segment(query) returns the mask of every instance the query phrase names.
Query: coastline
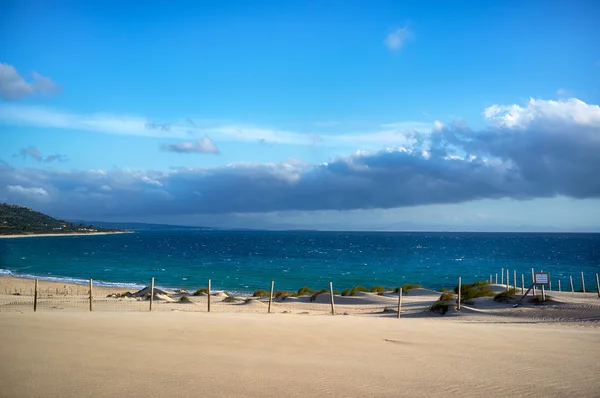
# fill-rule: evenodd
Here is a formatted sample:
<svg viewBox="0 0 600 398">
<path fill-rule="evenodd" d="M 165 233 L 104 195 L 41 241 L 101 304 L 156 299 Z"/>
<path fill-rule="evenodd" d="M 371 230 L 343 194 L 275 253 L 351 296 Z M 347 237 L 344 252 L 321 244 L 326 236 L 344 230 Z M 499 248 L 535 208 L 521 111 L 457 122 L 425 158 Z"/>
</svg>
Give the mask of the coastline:
<svg viewBox="0 0 600 398">
<path fill-rule="evenodd" d="M 79 236 L 85 236 L 92 235 L 96 236 L 103 235 L 108 235 L 127 234 L 134 233 L 134 231 L 113 231 L 111 232 L 99 232 L 77 233 L 68 233 L 46 234 L 30 234 L 8 235 L 0 235 L 0 239 L 22 238 L 43 237 L 56 237 Z"/>
</svg>

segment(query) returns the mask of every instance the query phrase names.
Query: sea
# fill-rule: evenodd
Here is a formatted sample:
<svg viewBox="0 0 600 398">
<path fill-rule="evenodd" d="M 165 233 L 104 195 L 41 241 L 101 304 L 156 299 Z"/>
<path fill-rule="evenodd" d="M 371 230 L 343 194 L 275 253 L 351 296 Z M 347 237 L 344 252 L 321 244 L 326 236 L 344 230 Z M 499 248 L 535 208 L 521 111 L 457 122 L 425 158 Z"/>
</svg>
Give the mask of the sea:
<svg viewBox="0 0 600 398">
<path fill-rule="evenodd" d="M 210 278 L 213 289 L 246 295 L 258 289 L 268 289 L 273 279 L 276 290 L 296 290 L 304 285 L 314 289 L 327 288 L 331 281 L 336 291 L 359 285 L 393 287 L 411 283 L 434 289 L 455 287 L 459 276 L 465 282 L 478 280 L 501 279 L 501 269 L 510 270 L 510 280 L 512 285 L 513 270 L 517 270 L 519 287 L 522 273 L 530 283 L 532 268 L 549 272 L 555 289 L 560 278 L 563 290 L 568 289 L 568 278 L 572 275 L 576 290 L 581 289 L 580 272 L 584 273 L 586 290 L 596 290 L 595 274 L 600 272 L 600 234 L 522 233 L 334 232 L 291 231 L 147 230 L 128 234 L 0 239 L 0 274 L 73 283 L 85 283 L 91 278 L 98 285 L 127 287 L 133 289 L 149 285 L 153 276 L 157 286 L 165 288 L 182 288 L 190 290 L 205 287 Z"/>
</svg>

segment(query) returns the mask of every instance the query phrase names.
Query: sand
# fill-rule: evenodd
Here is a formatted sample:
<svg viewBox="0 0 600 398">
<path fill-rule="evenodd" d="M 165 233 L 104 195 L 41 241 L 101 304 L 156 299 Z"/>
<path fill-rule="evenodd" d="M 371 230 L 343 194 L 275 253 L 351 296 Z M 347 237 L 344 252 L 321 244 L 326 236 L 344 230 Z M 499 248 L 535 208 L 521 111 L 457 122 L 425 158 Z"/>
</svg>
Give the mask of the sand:
<svg viewBox="0 0 600 398">
<path fill-rule="evenodd" d="M 141 397 L 145 396 L 244 397 L 308 397 L 312 396 L 353 397 L 448 396 L 453 393 L 471 397 L 544 396 L 591 397 L 600 393 L 600 363 L 600 329 L 550 324 L 522 324 L 466 323 L 442 318 L 404 319 L 339 316 L 304 316 L 285 314 L 193 313 L 176 312 L 115 313 L 40 312 L 0 314 L 0 397 Z"/>
<path fill-rule="evenodd" d="M 9 235 L 0 235 L 0 239 L 23 238 L 45 237 L 49 237 L 51 236 L 55 237 L 74 236 L 83 236 L 96 235 L 94 236 L 103 235 L 113 235 L 118 234 L 135 233 L 131 231 L 118 231 L 116 232 L 98 232 L 76 233 L 64 233 L 42 234 L 31 234 Z"/>
</svg>

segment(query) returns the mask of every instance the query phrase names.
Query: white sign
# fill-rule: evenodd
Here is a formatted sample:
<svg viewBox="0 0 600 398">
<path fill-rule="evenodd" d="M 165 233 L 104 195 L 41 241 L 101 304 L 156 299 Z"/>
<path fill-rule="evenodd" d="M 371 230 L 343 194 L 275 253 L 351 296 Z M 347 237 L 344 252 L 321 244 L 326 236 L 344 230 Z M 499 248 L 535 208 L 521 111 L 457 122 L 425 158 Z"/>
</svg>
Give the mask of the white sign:
<svg viewBox="0 0 600 398">
<path fill-rule="evenodd" d="M 548 285 L 550 281 L 550 277 L 549 273 L 541 272 L 536 272 L 535 275 L 535 284 L 541 284 Z"/>
</svg>

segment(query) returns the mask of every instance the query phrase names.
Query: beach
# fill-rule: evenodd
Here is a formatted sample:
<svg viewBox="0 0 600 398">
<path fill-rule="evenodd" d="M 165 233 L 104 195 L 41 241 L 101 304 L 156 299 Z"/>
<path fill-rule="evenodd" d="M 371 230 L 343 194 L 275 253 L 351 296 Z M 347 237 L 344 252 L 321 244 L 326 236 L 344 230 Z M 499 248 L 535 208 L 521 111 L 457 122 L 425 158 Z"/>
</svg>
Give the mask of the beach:
<svg viewBox="0 0 600 398">
<path fill-rule="evenodd" d="M 519 324 L 469 323 L 440 319 L 391 319 L 343 316 L 301 316 L 282 314 L 184 313 L 91 313 L 55 312 L 55 313 L 0 314 L 0 349 L 2 356 L 0 375 L 1 397 L 39 397 L 44 396 L 87 397 L 141 396 L 270 397 L 346 396 L 351 397 L 447 396 L 452 393 L 471 397 L 542 396 L 596 396 L 600 390 L 599 372 L 600 329 L 536 323 Z"/>
<path fill-rule="evenodd" d="M 24 238 L 45 237 L 57 237 L 80 236 L 91 236 L 112 235 L 134 233 L 130 231 L 115 231 L 113 232 L 98 232 L 76 233 L 63 233 L 41 234 L 28 234 L 6 235 L 0 235 L 0 239 Z"/>
<path fill-rule="evenodd" d="M 117 297 L 130 289 L 93 286 L 93 312 L 89 311 L 89 286 L 39 280 L 38 312 L 33 312 L 32 279 L 0 277 L 0 397 L 56 396 L 79 397 L 149 396 L 154 395 L 220 397 L 343 396 L 354 397 L 445 396 L 458 393 L 464 396 L 595 396 L 600 390 L 600 365 L 596 359 L 600 354 L 600 300 L 596 293 L 547 292 L 548 305 L 524 304 L 514 309 L 512 304 L 495 302 L 491 296 L 474 299 L 457 311 L 453 304 L 445 316 L 427 310 L 439 299 L 441 293 L 419 287 L 403 293 L 401 319 L 395 311 L 398 294 L 360 292 L 351 297 L 335 295 L 335 316 L 331 315 L 330 294 L 274 299 L 268 314 L 268 297 L 238 297 L 212 292 L 210 314 L 207 310 L 207 294 L 194 296 L 187 292 L 156 289 L 151 313 L 147 295 Z M 489 284 L 490 289 L 501 292 L 506 286 Z"/>
</svg>

